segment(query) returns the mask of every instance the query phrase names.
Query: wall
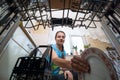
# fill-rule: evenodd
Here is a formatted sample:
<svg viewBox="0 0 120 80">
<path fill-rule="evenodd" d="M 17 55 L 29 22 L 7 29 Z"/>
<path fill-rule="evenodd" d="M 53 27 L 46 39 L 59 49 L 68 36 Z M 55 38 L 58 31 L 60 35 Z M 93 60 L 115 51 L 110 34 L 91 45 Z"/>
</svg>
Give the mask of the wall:
<svg viewBox="0 0 120 80">
<path fill-rule="evenodd" d="M 64 45 L 66 52 L 70 55 L 72 53 L 73 53 L 72 47 L 73 47 L 74 42 L 78 43 L 78 46 L 82 47 L 82 50 L 85 50 L 83 49 L 84 45 L 92 44 L 91 45 L 91 47 L 95 47 L 99 48 L 103 50 L 105 50 L 106 47 L 110 46 L 110 43 L 106 36 L 104 32 L 101 28 L 102 25 L 98 22 L 99 23 L 95 23 L 97 24 L 97 28 L 90 28 L 86 29 L 83 27 L 78 28 L 80 27 L 78 27 L 73 29 L 69 27 L 65 26 L 61 27 L 63 26 L 58 26 L 53 28 L 55 29 L 53 30 L 50 28 L 46 27 L 46 29 L 43 28 L 43 26 L 39 26 L 39 29 L 37 30 L 32 29 L 34 28 L 27 28 L 28 31 L 30 35 L 33 39 L 35 42 L 37 46 L 42 45 L 51 44 L 55 43 L 55 33 L 60 30 L 64 31 L 66 34 L 66 39 Z M 81 39 L 77 40 L 72 40 L 72 36 L 76 36 L 80 38 L 82 38 L 82 41 Z M 101 43 L 100 46 L 97 46 L 96 43 L 99 44 L 97 43 Z M 79 47 L 78 52 L 80 52 L 80 48 Z M 56 14 L 53 16 L 57 16 Z M 88 39 L 87 36 L 88 36 L 89 36 Z M 91 38 L 90 40 L 89 37 Z M 98 40 L 97 42 L 95 41 Z M 60 14 L 59 12 L 58 14 Z M 36 22 L 35 24 L 37 24 Z"/>
</svg>

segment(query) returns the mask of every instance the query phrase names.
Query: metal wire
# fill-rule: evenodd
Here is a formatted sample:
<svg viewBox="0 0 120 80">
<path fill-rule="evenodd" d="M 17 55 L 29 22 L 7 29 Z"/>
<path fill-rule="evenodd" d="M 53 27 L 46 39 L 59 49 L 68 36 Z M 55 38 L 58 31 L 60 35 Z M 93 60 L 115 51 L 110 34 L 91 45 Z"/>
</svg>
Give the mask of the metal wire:
<svg viewBox="0 0 120 80">
<path fill-rule="evenodd" d="M 42 25 L 44 29 L 47 27 L 53 28 L 51 29 L 53 30 L 55 26 L 58 26 L 52 23 L 54 19 L 53 14 L 54 13 L 57 11 L 61 11 L 62 12 L 61 16 L 62 14 L 62 23 L 58 24 L 61 26 L 67 26 L 72 28 L 73 30 L 73 28 L 79 26 L 77 27 L 82 27 L 80 26 L 87 28 L 85 29 L 91 28 L 95 28 L 97 27 L 95 22 L 97 21 L 98 22 L 102 20 L 95 20 L 95 17 L 100 14 L 105 14 L 106 9 L 105 4 L 106 6 L 108 2 L 113 2 L 109 0 L 103 1 L 105 0 L 91 0 L 87 2 L 83 1 L 75 0 L 68 0 L 70 4 L 66 3 L 66 0 L 62 0 L 62 4 L 64 5 L 61 6 L 62 8 L 51 9 L 53 8 L 52 2 L 54 1 L 50 0 L 46 0 L 46 2 L 42 2 L 39 0 L 37 0 L 35 5 L 32 1 L 29 3 L 34 4 L 34 7 L 30 8 L 26 7 L 23 3 L 22 1 L 18 4 L 20 4 L 22 5 L 18 7 L 23 7 L 21 8 L 22 10 L 20 11 L 23 11 L 25 15 L 29 16 L 27 17 L 29 22 L 27 22 L 25 26 L 27 29 L 26 25 L 30 22 L 33 25 L 30 27 L 33 27 L 35 31 L 36 30 L 41 26 L 38 25 Z M 69 19 L 69 17 L 71 17 L 70 11 L 73 11 L 71 12 L 76 13 L 75 18 L 72 18 L 72 24 L 67 24 Z M 34 20 L 38 19 L 39 18 L 41 19 L 37 22 L 40 24 L 36 25 L 31 21 Z M 36 16 L 35 13 L 38 11 L 40 16 Z M 89 21 L 90 21 L 88 25 L 84 23 L 88 20 Z M 67 10 L 67 16 L 65 19 L 65 13 L 66 11 L 64 10 Z M 30 11 L 32 11 L 33 13 L 30 17 L 29 12 Z M 49 14 L 43 15 L 43 11 L 44 11 Z M 84 16 L 80 17 L 78 15 L 80 14 L 84 14 Z M 43 20 L 43 17 L 46 16 L 47 16 L 46 20 Z M 92 22 L 95 27 L 91 26 Z M 90 14 L 92 15 L 87 17 L 87 15 L 88 15 Z M 66 4 L 69 4 L 67 6 L 66 8 Z M 38 26 L 37 27 L 37 28 L 34 27 Z M 52 8 L 51 6 L 52 4 Z M 35 10 L 36 12 L 34 12 Z M 43 8 L 45 9 L 42 9 Z"/>
</svg>

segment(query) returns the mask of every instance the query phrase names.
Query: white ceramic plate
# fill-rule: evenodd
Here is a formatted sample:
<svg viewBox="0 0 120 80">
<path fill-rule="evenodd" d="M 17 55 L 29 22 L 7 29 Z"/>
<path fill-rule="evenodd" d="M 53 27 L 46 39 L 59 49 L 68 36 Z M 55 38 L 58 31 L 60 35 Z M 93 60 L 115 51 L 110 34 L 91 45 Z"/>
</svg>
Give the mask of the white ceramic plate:
<svg viewBox="0 0 120 80">
<path fill-rule="evenodd" d="M 79 80 L 118 80 L 117 74 L 115 70 L 113 65 L 112 64 L 110 60 L 105 54 L 104 52 L 96 48 L 90 48 L 86 50 L 82 53 L 81 57 L 86 59 L 88 62 L 90 66 L 90 72 L 88 73 L 83 73 L 78 76 L 80 77 Z"/>
</svg>

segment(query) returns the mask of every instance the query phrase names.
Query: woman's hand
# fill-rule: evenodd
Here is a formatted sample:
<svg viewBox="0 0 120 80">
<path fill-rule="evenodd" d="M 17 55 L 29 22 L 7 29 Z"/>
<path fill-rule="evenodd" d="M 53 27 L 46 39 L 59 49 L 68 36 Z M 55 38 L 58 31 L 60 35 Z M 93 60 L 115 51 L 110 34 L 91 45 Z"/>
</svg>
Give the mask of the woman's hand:
<svg viewBox="0 0 120 80">
<path fill-rule="evenodd" d="M 86 61 L 82 59 L 78 56 L 73 56 L 73 58 L 71 60 L 71 65 L 73 70 L 80 72 L 88 72 L 89 70 L 89 65 Z"/>
<path fill-rule="evenodd" d="M 71 72 L 69 71 L 64 71 L 64 74 L 65 80 L 68 76 L 68 79 L 67 80 L 73 80 L 73 76 Z"/>
</svg>

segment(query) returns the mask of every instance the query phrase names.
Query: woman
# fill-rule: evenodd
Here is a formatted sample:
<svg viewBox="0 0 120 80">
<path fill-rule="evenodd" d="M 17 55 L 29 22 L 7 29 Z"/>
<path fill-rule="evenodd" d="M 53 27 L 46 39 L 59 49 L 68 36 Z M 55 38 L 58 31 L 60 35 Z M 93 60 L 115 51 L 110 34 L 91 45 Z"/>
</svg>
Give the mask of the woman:
<svg viewBox="0 0 120 80">
<path fill-rule="evenodd" d="M 55 38 L 56 44 L 52 44 L 52 49 L 53 47 L 52 54 L 52 71 L 53 69 L 52 73 L 53 77 L 54 75 L 53 80 L 59 80 L 55 78 L 58 78 L 59 76 L 60 80 L 62 80 L 63 76 L 66 80 L 67 77 L 69 78 L 67 80 L 73 80 L 73 76 L 73 75 L 69 70 L 73 69 L 74 70 L 79 71 L 77 70 L 84 72 L 88 71 L 86 70 L 88 66 L 86 66 L 86 62 L 84 62 L 80 59 L 77 59 L 79 58 L 75 56 L 72 60 L 72 61 L 65 60 L 66 52 L 65 52 L 63 44 L 64 44 L 65 38 L 66 36 L 64 32 L 62 31 L 58 31 L 55 36 Z M 75 60 L 80 60 L 80 61 L 83 65 L 82 64 L 79 69 L 79 67 L 75 67 L 78 65 L 75 63 L 79 62 Z M 60 67 L 64 68 L 63 69 L 63 72 L 65 72 L 61 75 L 59 75 Z M 67 70 L 65 69 L 66 67 L 67 69 Z M 78 80 L 76 79 L 74 79 L 74 80 Z M 64 77 L 63 75 L 64 73 Z M 74 77 L 76 77 L 75 75 Z"/>
</svg>

